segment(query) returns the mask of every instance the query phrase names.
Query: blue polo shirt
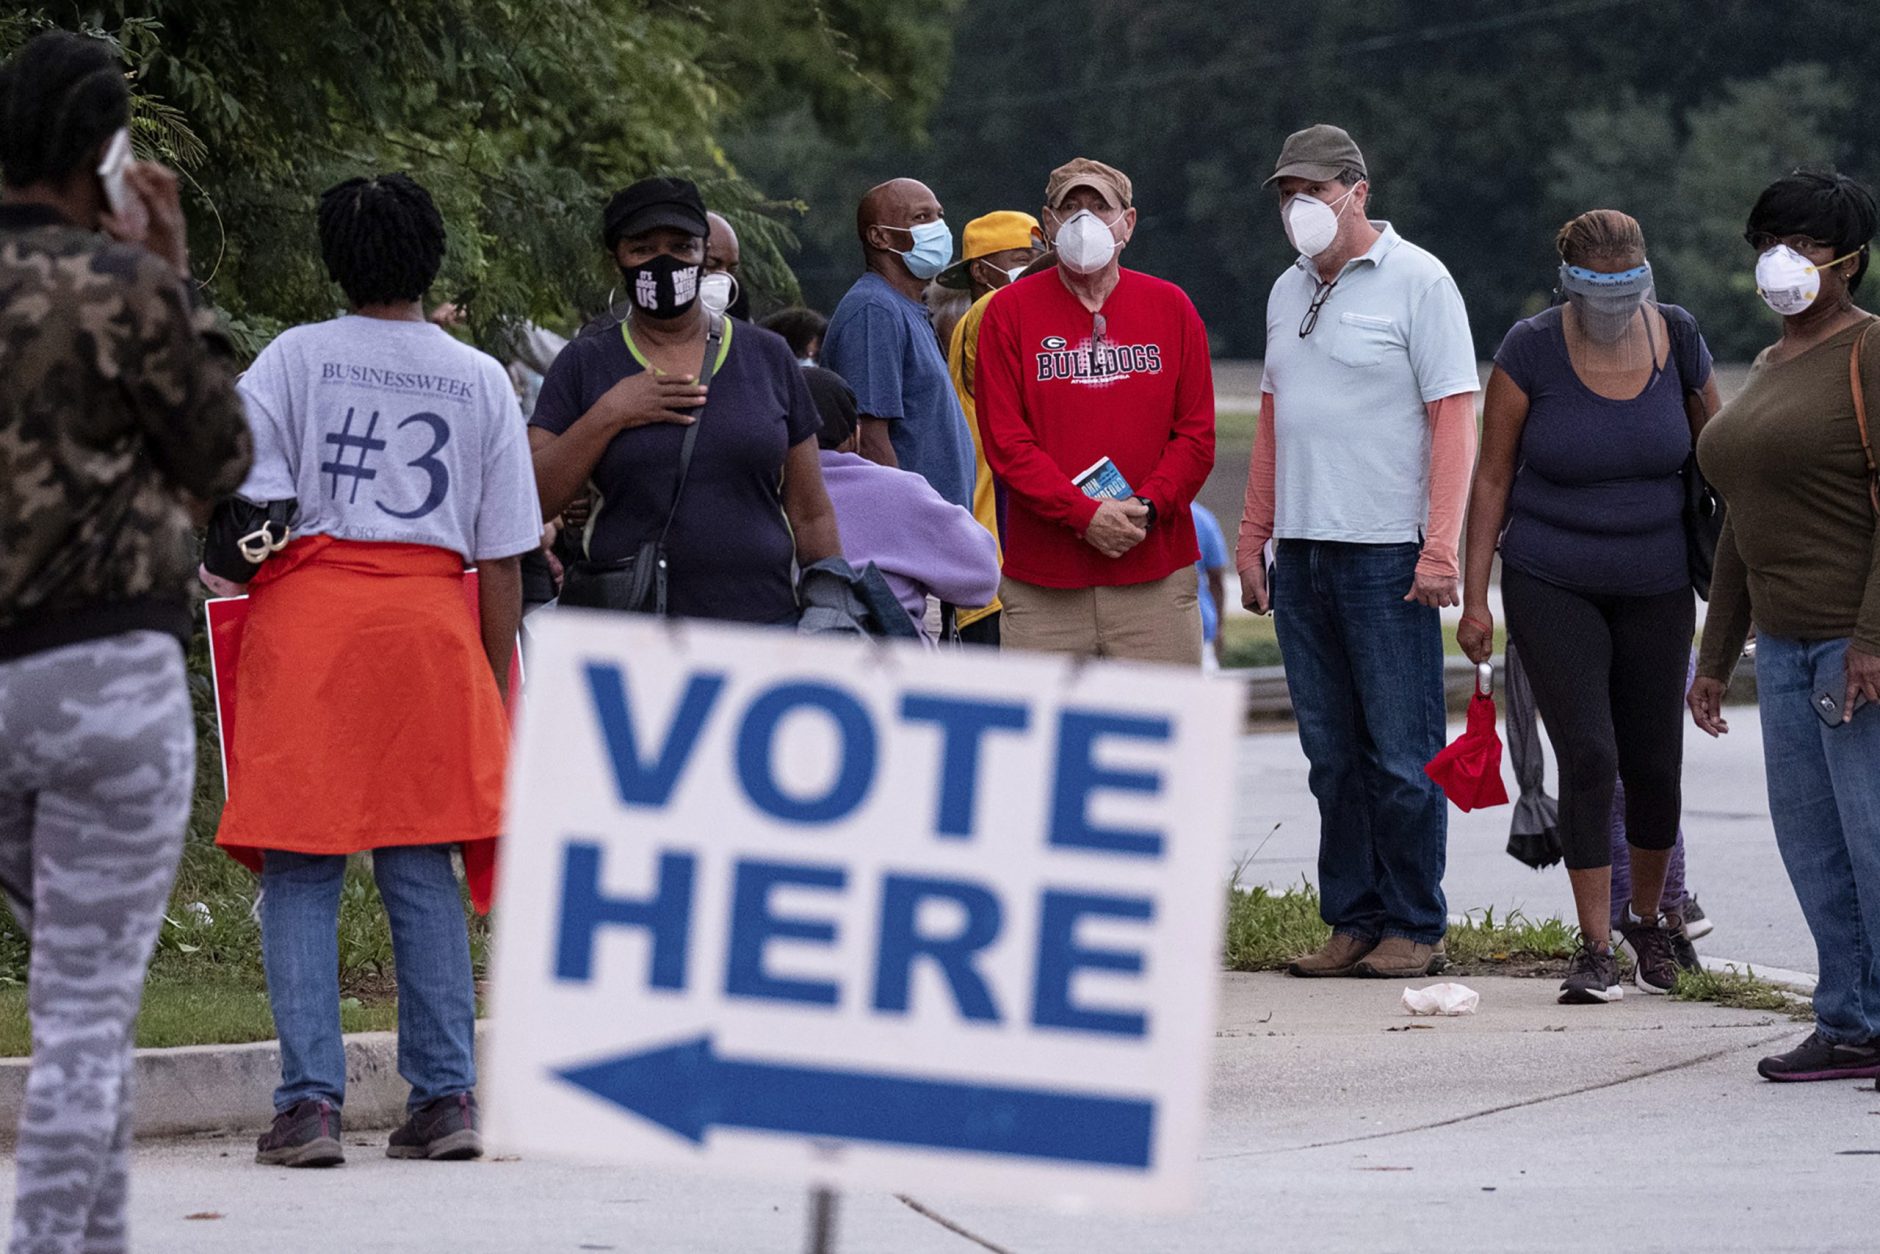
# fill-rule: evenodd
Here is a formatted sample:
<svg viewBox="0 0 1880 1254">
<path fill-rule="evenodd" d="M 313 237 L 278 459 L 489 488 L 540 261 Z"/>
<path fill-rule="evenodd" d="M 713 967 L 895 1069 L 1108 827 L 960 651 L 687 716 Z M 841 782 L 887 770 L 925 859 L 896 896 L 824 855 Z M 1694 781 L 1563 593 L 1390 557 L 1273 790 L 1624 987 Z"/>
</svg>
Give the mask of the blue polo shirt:
<svg viewBox="0 0 1880 1254">
<path fill-rule="evenodd" d="M 887 421 L 899 467 L 922 475 L 943 498 L 966 509 L 972 509 L 975 466 L 974 445 L 926 306 L 896 291 L 886 280 L 871 272 L 863 275 L 838 304 L 824 337 L 820 364 L 842 376 L 853 387 L 861 415 Z"/>
</svg>

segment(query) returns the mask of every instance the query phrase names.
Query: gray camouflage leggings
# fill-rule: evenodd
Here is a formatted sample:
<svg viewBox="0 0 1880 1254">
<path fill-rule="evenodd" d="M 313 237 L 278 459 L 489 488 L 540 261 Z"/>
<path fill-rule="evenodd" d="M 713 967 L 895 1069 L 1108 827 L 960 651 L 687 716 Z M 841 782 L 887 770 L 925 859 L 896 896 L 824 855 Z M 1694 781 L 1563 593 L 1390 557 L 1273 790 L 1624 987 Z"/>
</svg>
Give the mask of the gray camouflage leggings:
<svg viewBox="0 0 1880 1254">
<path fill-rule="evenodd" d="M 9 1254 L 116 1254 L 129 1248 L 125 1217 L 130 1142 L 132 1034 L 146 969 L 176 870 L 194 784 L 194 737 L 181 651 L 175 639 L 155 632 L 138 632 L 0 662 L 0 886 L 33 939 L 28 988 L 34 1055 L 20 1122 L 17 1155 L 18 1183 Z"/>
</svg>

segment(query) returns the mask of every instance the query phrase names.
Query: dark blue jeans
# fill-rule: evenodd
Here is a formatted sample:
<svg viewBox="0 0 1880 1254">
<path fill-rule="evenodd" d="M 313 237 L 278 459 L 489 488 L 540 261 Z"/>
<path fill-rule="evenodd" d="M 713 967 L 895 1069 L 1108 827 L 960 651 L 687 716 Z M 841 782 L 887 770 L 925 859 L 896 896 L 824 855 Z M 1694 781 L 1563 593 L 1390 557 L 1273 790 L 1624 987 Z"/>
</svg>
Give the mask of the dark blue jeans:
<svg viewBox="0 0 1880 1254">
<path fill-rule="evenodd" d="M 1323 817 L 1318 871 L 1322 919 L 1336 930 L 1368 940 L 1395 936 L 1432 944 L 1443 936 L 1448 918 L 1441 883 L 1446 865 L 1447 799 L 1423 769 L 1444 746 L 1446 733 L 1441 625 L 1438 611 L 1403 599 L 1413 586 L 1419 544 L 1376 545 L 1281 540 L 1272 586 L 1276 627 L 1303 748 L 1310 762 L 1310 785 Z"/>
</svg>

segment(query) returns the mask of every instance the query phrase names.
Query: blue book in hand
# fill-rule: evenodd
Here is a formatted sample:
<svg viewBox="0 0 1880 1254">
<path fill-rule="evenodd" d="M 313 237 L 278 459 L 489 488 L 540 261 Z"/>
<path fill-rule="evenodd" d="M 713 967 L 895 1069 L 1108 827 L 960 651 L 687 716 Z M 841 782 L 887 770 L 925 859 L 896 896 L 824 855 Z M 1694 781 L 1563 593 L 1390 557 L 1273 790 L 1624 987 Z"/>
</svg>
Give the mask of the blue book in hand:
<svg viewBox="0 0 1880 1254">
<path fill-rule="evenodd" d="M 1134 496 L 1133 489 L 1111 459 L 1107 455 L 1073 478 L 1073 484 L 1088 497 L 1099 500 L 1124 500 Z"/>
</svg>

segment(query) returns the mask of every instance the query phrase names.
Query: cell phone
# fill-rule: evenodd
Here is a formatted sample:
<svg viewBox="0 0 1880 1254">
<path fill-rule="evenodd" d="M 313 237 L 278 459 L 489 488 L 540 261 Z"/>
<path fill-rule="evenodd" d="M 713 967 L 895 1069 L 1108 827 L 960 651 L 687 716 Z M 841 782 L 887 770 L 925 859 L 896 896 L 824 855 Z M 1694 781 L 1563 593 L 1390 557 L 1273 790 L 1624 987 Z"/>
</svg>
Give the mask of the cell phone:
<svg viewBox="0 0 1880 1254">
<path fill-rule="evenodd" d="M 1830 728 L 1841 726 L 1844 721 L 1843 716 L 1846 700 L 1846 682 L 1844 674 L 1838 681 L 1818 690 L 1813 699 L 1814 710 L 1823 723 Z M 1866 704 L 1865 697 L 1856 699 L 1855 707 L 1856 712 Z"/>
<path fill-rule="evenodd" d="M 136 199 L 126 182 L 125 174 L 134 159 L 128 128 L 120 128 L 111 139 L 97 170 L 109 206 L 113 214 L 124 215 L 130 203 Z"/>
</svg>

